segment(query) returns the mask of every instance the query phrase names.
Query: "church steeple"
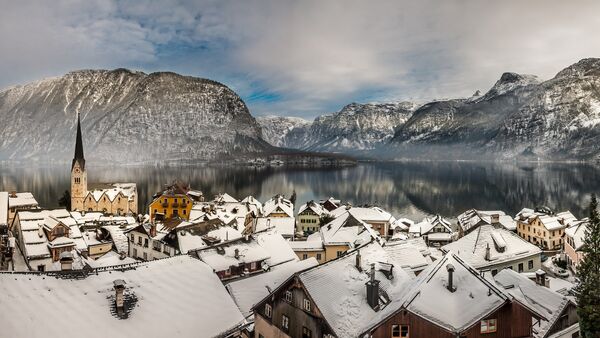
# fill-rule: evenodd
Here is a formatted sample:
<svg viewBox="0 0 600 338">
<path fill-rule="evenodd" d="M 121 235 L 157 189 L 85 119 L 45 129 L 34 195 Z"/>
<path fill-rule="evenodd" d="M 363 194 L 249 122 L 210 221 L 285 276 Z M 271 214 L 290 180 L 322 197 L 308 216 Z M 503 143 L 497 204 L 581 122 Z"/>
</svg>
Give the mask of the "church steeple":
<svg viewBox="0 0 600 338">
<path fill-rule="evenodd" d="M 77 124 L 77 130 L 76 141 L 75 152 L 72 164 L 72 170 L 76 162 L 79 162 L 81 169 L 84 170 L 85 166 L 85 161 L 83 148 L 82 137 L 81 127 L 80 120 L 80 115 L 78 112 L 77 119 L 78 117 Z"/>
</svg>

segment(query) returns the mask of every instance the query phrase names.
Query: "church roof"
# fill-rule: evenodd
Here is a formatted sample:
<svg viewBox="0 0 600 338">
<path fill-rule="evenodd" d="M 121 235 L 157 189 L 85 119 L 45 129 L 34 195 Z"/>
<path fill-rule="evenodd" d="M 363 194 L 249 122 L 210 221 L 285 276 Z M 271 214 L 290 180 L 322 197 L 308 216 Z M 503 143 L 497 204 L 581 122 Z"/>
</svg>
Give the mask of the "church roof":
<svg viewBox="0 0 600 338">
<path fill-rule="evenodd" d="M 72 164 L 72 170 L 76 162 L 79 162 L 81 169 L 84 170 L 85 168 L 85 161 L 83 148 L 82 137 L 81 127 L 80 120 L 80 116 L 78 113 L 77 128 L 77 132 L 76 141 L 75 152 Z"/>
</svg>

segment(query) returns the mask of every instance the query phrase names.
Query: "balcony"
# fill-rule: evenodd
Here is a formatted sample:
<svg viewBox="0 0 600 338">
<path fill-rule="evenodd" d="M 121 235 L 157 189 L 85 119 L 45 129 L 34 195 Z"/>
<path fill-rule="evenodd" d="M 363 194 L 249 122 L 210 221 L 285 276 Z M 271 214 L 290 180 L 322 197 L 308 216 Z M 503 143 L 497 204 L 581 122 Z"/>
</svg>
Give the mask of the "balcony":
<svg viewBox="0 0 600 338">
<path fill-rule="evenodd" d="M 181 204 L 177 202 L 173 202 L 175 203 L 172 203 L 172 207 L 174 208 L 178 208 L 180 205 Z"/>
</svg>

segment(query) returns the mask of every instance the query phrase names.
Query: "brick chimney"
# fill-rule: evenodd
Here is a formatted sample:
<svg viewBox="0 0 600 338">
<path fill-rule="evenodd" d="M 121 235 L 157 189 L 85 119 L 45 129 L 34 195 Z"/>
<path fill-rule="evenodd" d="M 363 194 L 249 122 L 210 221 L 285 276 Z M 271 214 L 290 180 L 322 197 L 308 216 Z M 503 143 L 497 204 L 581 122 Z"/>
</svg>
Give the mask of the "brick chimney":
<svg viewBox="0 0 600 338">
<path fill-rule="evenodd" d="M 485 260 L 488 261 L 489 261 L 491 256 L 489 243 L 487 243 L 485 254 Z"/>
<path fill-rule="evenodd" d="M 536 272 L 536 281 L 535 279 L 536 284 L 540 285 L 541 286 L 549 287 L 549 283 L 547 280 L 545 271 L 538 269 Z"/>
<path fill-rule="evenodd" d="M 455 270 L 454 266 L 450 263 L 446 265 L 446 267 L 448 274 L 448 280 L 447 289 L 451 292 L 457 291 L 456 290 L 456 288 L 453 283 L 453 273 Z"/>
<path fill-rule="evenodd" d="M 151 223 L 150 232 L 150 237 L 154 238 L 157 234 L 157 228 L 155 223 Z"/>
<path fill-rule="evenodd" d="M 373 310 L 378 311 L 379 309 L 379 283 L 381 282 L 375 279 L 375 263 L 371 264 L 370 280 L 366 283 L 367 293 L 367 302 Z"/>
</svg>

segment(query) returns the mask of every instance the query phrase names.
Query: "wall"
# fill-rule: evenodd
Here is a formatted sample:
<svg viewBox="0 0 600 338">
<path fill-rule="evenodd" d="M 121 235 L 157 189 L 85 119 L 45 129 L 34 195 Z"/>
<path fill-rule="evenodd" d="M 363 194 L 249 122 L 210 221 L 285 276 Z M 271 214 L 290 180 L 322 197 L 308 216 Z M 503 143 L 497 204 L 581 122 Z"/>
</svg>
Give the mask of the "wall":
<svg viewBox="0 0 600 338">
<path fill-rule="evenodd" d="M 340 251 L 344 252 L 348 250 L 349 249 L 348 245 L 326 245 L 325 248 L 325 261 L 328 261 L 334 259 L 338 257 L 337 252 Z"/>
<path fill-rule="evenodd" d="M 308 251 L 294 250 L 294 251 L 298 257 L 302 260 L 307 259 L 313 257 L 321 264 L 325 262 L 326 262 L 325 257 L 325 251 L 321 250 L 322 251 Z M 306 253 L 307 257 L 303 257 Z M 317 257 L 317 255 L 320 255 L 320 258 Z"/>
</svg>

